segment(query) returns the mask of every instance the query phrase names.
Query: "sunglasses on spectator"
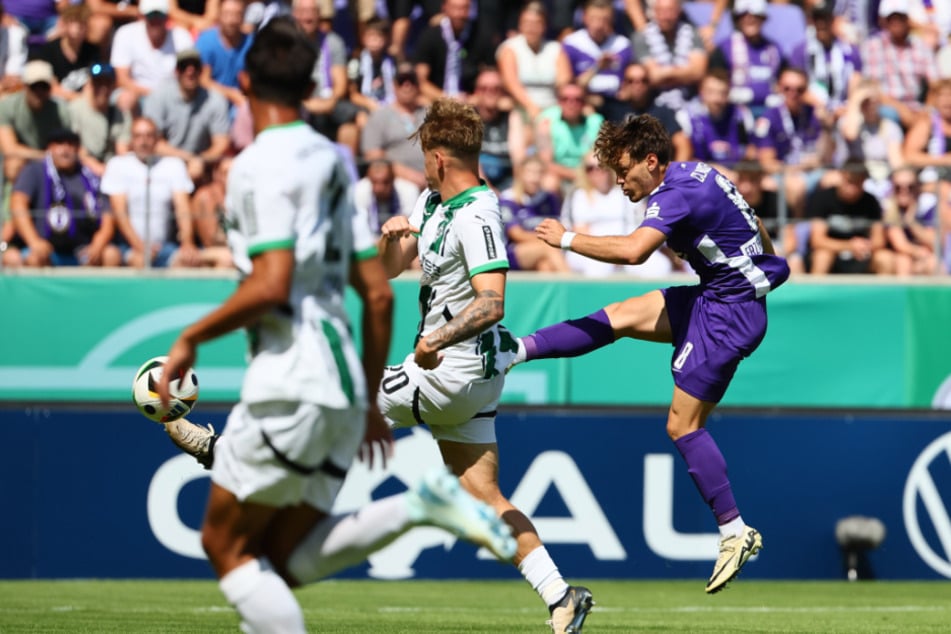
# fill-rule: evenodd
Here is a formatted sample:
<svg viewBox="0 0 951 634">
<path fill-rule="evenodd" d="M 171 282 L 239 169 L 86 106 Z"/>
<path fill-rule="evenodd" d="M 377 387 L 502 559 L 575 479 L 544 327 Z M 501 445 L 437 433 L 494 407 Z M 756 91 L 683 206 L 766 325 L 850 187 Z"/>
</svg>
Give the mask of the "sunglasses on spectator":
<svg viewBox="0 0 951 634">
<path fill-rule="evenodd" d="M 804 94 L 807 89 L 805 86 L 785 86 L 781 87 L 782 92 L 789 93 Z"/>
<path fill-rule="evenodd" d="M 586 164 L 584 168 L 586 172 L 593 172 L 602 169 L 600 165 L 596 164 Z"/>
<path fill-rule="evenodd" d="M 896 191 L 908 191 L 906 192 L 915 191 L 918 187 L 918 185 L 914 183 L 894 183 L 893 186 Z"/>
<path fill-rule="evenodd" d="M 567 102 L 580 103 L 584 103 L 584 98 L 581 96 L 563 96 L 559 97 L 559 101 Z"/>
<path fill-rule="evenodd" d="M 413 73 L 400 73 L 395 76 L 395 82 L 398 86 L 406 83 L 410 83 L 414 85 L 418 85 L 418 80 L 417 76 Z"/>
<path fill-rule="evenodd" d="M 648 83 L 648 79 L 645 77 L 624 77 L 624 83 Z"/>
</svg>

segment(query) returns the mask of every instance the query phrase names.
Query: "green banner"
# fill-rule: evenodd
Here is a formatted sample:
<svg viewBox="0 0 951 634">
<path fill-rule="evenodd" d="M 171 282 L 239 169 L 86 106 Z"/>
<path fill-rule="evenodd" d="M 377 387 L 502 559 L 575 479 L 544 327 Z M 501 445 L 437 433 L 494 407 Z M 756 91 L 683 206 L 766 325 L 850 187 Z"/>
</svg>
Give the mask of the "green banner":
<svg viewBox="0 0 951 634">
<path fill-rule="evenodd" d="M 859 278 L 836 278 L 830 282 L 792 281 L 769 296 L 770 328 L 761 348 L 741 365 L 723 403 L 730 406 L 884 408 L 931 407 L 937 398 L 951 403 L 951 351 L 951 284 L 904 284 Z M 236 286 L 233 278 L 158 273 L 94 276 L 47 272 L 0 275 L 0 295 L 5 303 L 0 320 L 0 401 L 128 401 L 133 373 L 146 358 L 165 353 L 180 329 L 216 307 Z M 669 345 L 624 340 L 580 358 L 542 361 L 517 366 L 509 375 L 503 402 L 558 405 L 667 405 L 673 387 L 669 369 L 672 349 Z M 518 336 L 563 319 L 586 315 L 610 303 L 659 288 L 660 283 L 621 280 L 599 281 L 512 273 L 507 290 L 506 326 Z M 202 347 L 197 366 L 204 401 L 234 401 L 244 372 L 244 336 L 239 332 Z M 392 363 L 399 363 L 411 350 L 418 317 L 416 279 L 407 277 L 393 280 L 397 298 Z M 355 324 L 359 324 L 359 302 L 351 293 L 347 302 Z"/>
</svg>

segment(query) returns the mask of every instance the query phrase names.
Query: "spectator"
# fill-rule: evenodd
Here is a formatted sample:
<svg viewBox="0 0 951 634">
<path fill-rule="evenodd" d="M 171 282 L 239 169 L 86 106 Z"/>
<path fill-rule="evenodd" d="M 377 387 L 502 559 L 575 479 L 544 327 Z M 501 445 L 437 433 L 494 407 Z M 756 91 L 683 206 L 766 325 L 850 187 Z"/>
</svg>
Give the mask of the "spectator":
<svg viewBox="0 0 951 634">
<path fill-rule="evenodd" d="M 655 0 L 653 4 L 653 20 L 649 21 L 644 28 L 633 36 L 633 45 L 636 59 L 643 60 L 657 104 L 676 110 L 682 108 L 696 93 L 699 82 L 706 73 L 708 58 L 702 39 L 695 28 L 684 18 L 681 0 Z"/>
<path fill-rule="evenodd" d="M 571 80 L 573 73 L 567 56 L 563 55 L 561 46 L 557 41 L 546 39 L 547 15 L 544 3 L 533 0 L 525 4 L 518 18 L 518 33 L 503 42 L 497 51 L 497 63 L 504 87 L 530 122 L 534 122 L 541 111 L 556 104 L 556 88 Z"/>
<path fill-rule="evenodd" d="M 886 245 L 881 206 L 873 195 L 864 190 L 864 183 L 867 173 L 863 162 L 852 160 L 843 165 L 841 180 L 836 187 L 820 189 L 809 199 L 809 211 L 812 218 L 810 241 L 810 272 L 814 274 L 845 273 L 874 273 L 885 274 L 894 272 L 894 259 Z"/>
<path fill-rule="evenodd" d="M 511 187 L 502 192 L 499 201 L 506 233 L 508 258 L 511 270 L 541 271 L 562 273 L 570 271 L 563 253 L 538 239 L 534 232 L 535 227 L 546 218 L 559 216 L 560 201 L 556 195 L 543 189 L 542 184 L 545 168 L 543 162 L 535 155 L 522 161 L 518 175 Z"/>
<path fill-rule="evenodd" d="M 616 181 L 615 173 L 611 170 L 600 166 L 594 155 L 586 154 L 577 172 L 575 187 L 566 197 L 561 213 L 561 223 L 570 231 L 592 235 L 628 235 L 636 229 L 644 215 L 643 208 L 638 212 L 637 206 L 626 197 Z M 597 261 L 572 252 L 566 253 L 566 260 L 571 270 L 589 277 L 600 277 L 621 273 L 642 277 L 669 274 L 672 270 L 672 263 L 668 256 L 658 251 L 643 264 L 635 267 Z"/>
<path fill-rule="evenodd" d="M 520 165 L 526 154 L 527 148 L 532 145 L 529 132 L 519 111 L 513 110 L 502 110 L 501 105 L 504 95 L 503 85 L 499 72 L 494 69 L 485 69 L 479 73 L 475 86 L 473 104 L 484 124 L 484 133 L 480 163 L 480 167 L 483 176 L 493 188 L 499 191 L 506 189 L 511 185 L 514 174 L 514 165 Z"/>
<path fill-rule="evenodd" d="M 195 41 L 195 48 L 199 51 L 203 63 L 202 84 L 208 88 L 222 94 L 234 108 L 240 107 L 245 100 L 238 83 L 238 73 L 244 68 L 244 59 L 252 40 L 251 36 L 242 31 L 244 0 L 221 0 L 217 24 L 201 32 Z"/>
<path fill-rule="evenodd" d="M 921 111 L 928 83 L 937 79 L 937 69 L 933 52 L 918 40 L 911 36 L 907 0 L 883 0 L 879 6 L 879 17 L 884 20 L 885 30 L 865 41 L 862 53 L 865 76 L 877 80 L 882 88 L 882 104 L 889 109 L 885 116 L 896 119 L 906 129 L 912 125 Z"/>
<path fill-rule="evenodd" d="M 108 52 L 111 48 L 115 31 L 122 26 L 138 20 L 141 16 L 137 2 L 128 2 L 124 0 L 85 0 L 84 3 L 89 7 L 91 14 L 89 21 L 88 40 L 99 47 L 104 59 L 108 56 Z"/>
<path fill-rule="evenodd" d="M 617 93 L 620 89 L 624 70 L 633 57 L 630 39 L 613 32 L 613 8 L 610 0 L 586 0 L 582 16 L 583 27 L 568 35 L 562 42 L 563 50 L 571 65 L 574 81 L 587 90 L 590 103 L 608 120 L 618 120 L 611 110 L 618 105 Z"/>
<path fill-rule="evenodd" d="M 729 77 L 724 69 L 716 68 L 708 71 L 700 85 L 699 98 L 687 107 L 688 123 L 684 130 L 690 138 L 695 160 L 711 163 L 731 180 L 735 180 L 732 166 L 737 162 L 753 158 L 756 152 L 753 137 L 754 120 L 749 109 L 743 105 L 729 102 Z"/>
<path fill-rule="evenodd" d="M 111 65 L 115 68 L 119 87 L 123 92 L 119 105 L 123 110 L 136 111 L 140 100 L 159 87 L 164 81 L 174 78 L 177 52 L 193 47 L 189 32 L 177 26 L 169 27 L 168 19 L 169 9 L 169 0 L 140 0 L 139 7 L 143 18 L 118 28 L 115 33 L 111 54 Z"/>
<path fill-rule="evenodd" d="M 893 194 L 884 201 L 884 220 L 887 244 L 894 253 L 894 272 L 899 276 L 918 275 L 934 275 L 938 269 L 938 261 L 935 251 L 937 240 L 937 197 L 931 193 L 922 193 L 917 172 L 914 168 L 903 167 L 892 173 L 891 180 Z"/>
<path fill-rule="evenodd" d="M 890 191 L 889 174 L 905 162 L 902 149 L 904 134 L 899 124 L 881 116 L 881 92 L 877 81 L 863 78 L 851 93 L 846 105 L 845 112 L 838 121 L 837 154 L 840 163 L 850 157 L 864 160 L 869 176 L 865 187 L 881 200 Z"/>
<path fill-rule="evenodd" d="M 6 0 L 5 5 L 6 13 L 17 20 L 27 31 L 30 36 L 45 37 L 53 37 L 57 26 L 59 4 L 58 0 Z"/>
<path fill-rule="evenodd" d="M 417 145 L 409 140 L 409 136 L 419 127 L 425 116 L 425 108 L 419 105 L 420 91 L 416 73 L 409 67 L 401 66 L 394 79 L 396 86 L 395 101 L 391 104 L 383 106 L 369 116 L 361 138 L 361 146 L 364 159 L 368 161 L 385 158 L 392 162 L 395 176 L 409 181 L 423 190 L 427 185 L 423 170 L 423 153 Z"/>
<path fill-rule="evenodd" d="M 935 175 L 933 170 L 937 169 L 947 175 L 951 169 L 951 106 L 951 78 L 936 81 L 931 91 L 933 107 L 929 109 L 926 116 L 919 117 L 906 134 L 904 145 L 905 162 L 913 167 L 928 168 L 933 179 Z"/>
<path fill-rule="evenodd" d="M 309 115 L 309 122 L 317 131 L 331 139 L 348 146 L 355 156 L 359 148 L 359 131 L 355 122 L 359 110 L 348 100 L 347 52 L 345 44 L 341 37 L 329 29 L 329 21 L 333 16 L 326 13 L 326 6 L 322 12 L 317 0 L 293 0 L 292 7 L 293 16 L 299 27 L 313 44 L 318 55 L 313 72 L 315 87 L 313 94 L 303 104 Z"/>
<path fill-rule="evenodd" d="M 220 0 L 169 0 L 169 17 L 173 24 L 181 27 L 195 35 L 206 29 L 213 27 L 218 21 L 220 9 Z"/>
<path fill-rule="evenodd" d="M 175 156 L 186 161 L 189 175 L 196 184 L 205 177 L 207 165 L 221 159 L 230 149 L 228 104 L 223 96 L 200 85 L 202 62 L 199 52 L 194 49 L 185 49 L 177 54 L 175 78 L 165 82 L 143 101 L 143 114 L 157 124 L 161 137 L 156 147 L 157 154 L 164 156 Z"/>
<path fill-rule="evenodd" d="M 470 16 L 471 0 L 442 0 L 442 15 L 438 23 L 427 26 L 420 34 L 415 51 L 415 66 L 423 96 L 431 101 L 443 96 L 472 95 L 477 74 L 481 66 L 493 65 L 495 58 L 496 44 L 493 40 L 493 34 L 487 32 Z"/>
<path fill-rule="evenodd" d="M 20 87 L 23 68 L 27 60 L 27 32 L 19 23 L 6 23 L 3 5 L 0 1 L 0 94 L 14 91 Z"/>
<path fill-rule="evenodd" d="M 936 62 L 939 78 L 944 79 L 951 79 L 951 35 L 945 41 L 938 51 L 936 57 Z"/>
<path fill-rule="evenodd" d="M 228 174 L 233 160 L 230 156 L 226 156 L 214 164 L 210 181 L 198 188 L 191 201 L 192 211 L 198 242 L 203 248 L 228 246 L 224 226 L 225 197 Z"/>
<path fill-rule="evenodd" d="M 155 153 L 158 140 L 158 131 L 154 122 L 144 117 L 138 117 L 132 122 L 131 153 L 114 157 L 108 161 L 101 185 L 102 192 L 109 195 L 118 230 L 124 263 L 132 267 L 154 266 L 158 267 L 199 266 L 205 264 L 222 267 L 230 267 L 230 257 L 227 250 L 215 247 L 198 250 L 189 200 L 194 187 L 182 159 L 170 156 L 158 157 Z"/>
<path fill-rule="evenodd" d="M 72 128 L 81 138 L 80 156 L 82 161 L 100 179 L 105 169 L 105 163 L 113 156 L 128 151 L 131 126 L 131 115 L 111 103 L 110 98 L 116 87 L 116 77 L 114 69 L 108 64 L 95 63 L 91 68 L 89 84 L 79 97 L 70 102 L 68 110 Z"/>
<path fill-rule="evenodd" d="M 843 113 L 850 90 L 861 77 L 862 61 L 858 49 L 850 43 L 835 36 L 833 29 L 833 13 L 830 7 L 824 4 L 815 4 L 811 12 L 812 24 L 807 30 L 805 40 L 794 49 L 789 60 L 791 66 L 806 70 L 809 78 L 810 93 L 823 108 L 837 117 Z"/>
<path fill-rule="evenodd" d="M 99 189 L 99 179 L 79 162 L 79 136 L 69 129 L 56 129 L 47 134 L 47 151 L 43 159 L 29 162 L 20 173 L 10 199 L 10 207 L 16 230 L 25 244 L 21 256 L 25 265 L 29 267 L 86 265 L 91 266 L 118 266 L 121 260 L 118 248 L 110 243 L 114 233 L 114 221 L 107 202 Z"/>
<path fill-rule="evenodd" d="M 783 173 L 787 200 L 794 216 L 798 218 L 803 215 L 806 195 L 815 189 L 824 173 L 824 168 L 831 163 L 834 146 L 831 135 L 823 124 L 816 107 L 806 103 L 805 96 L 808 89 L 808 78 L 803 70 L 787 68 L 781 72 L 777 86 L 781 99 L 780 104 L 767 109 L 763 115 L 756 120 L 755 131 L 758 159 L 768 173 Z"/>
<path fill-rule="evenodd" d="M 48 134 L 53 130 L 69 127 L 69 117 L 65 103 L 51 97 L 51 89 L 54 79 L 53 70 L 49 63 L 41 60 L 33 60 L 24 65 L 22 80 L 27 89 L 0 98 L 0 153 L 3 157 L 3 171 L 7 184 L 15 182 L 20 170 L 27 161 L 44 159 Z"/>
<path fill-rule="evenodd" d="M 396 88 L 394 81 L 397 64 L 396 59 L 389 54 L 390 23 L 382 18 L 368 21 L 364 26 L 361 38 L 362 50 L 348 62 L 349 97 L 352 104 L 371 114 L 382 105 L 394 103 Z"/>
<path fill-rule="evenodd" d="M 375 159 L 367 165 L 366 175 L 356 183 L 354 191 L 354 202 L 357 208 L 365 210 L 371 231 L 375 237 L 379 237 L 381 226 L 392 217 L 398 215 L 409 216 L 413 209 L 420 194 L 420 188 L 408 180 L 397 177 L 392 163 L 386 159 Z"/>
<path fill-rule="evenodd" d="M 672 160 L 677 161 L 691 160 L 693 153 L 692 142 L 684 131 L 677 114 L 669 107 L 658 104 L 654 98 L 654 92 L 651 88 L 649 81 L 647 68 L 642 64 L 635 62 L 628 65 L 625 71 L 622 87 L 619 96 L 622 100 L 616 111 L 616 115 L 621 115 L 622 119 L 643 114 L 650 114 L 659 119 L 671 136 L 673 148 Z"/>
<path fill-rule="evenodd" d="M 768 11 L 766 0 L 736 0 L 733 10 L 734 29 L 729 38 L 710 57 L 710 68 L 726 68 L 731 80 L 730 102 L 748 106 L 755 117 L 759 117 L 768 107 L 767 99 L 773 94 L 773 83 L 784 63 L 780 47 L 762 34 Z"/>
<path fill-rule="evenodd" d="M 583 87 L 575 83 L 570 83 L 558 88 L 558 104 L 543 111 L 538 118 L 536 135 L 538 154 L 545 165 L 546 173 L 544 186 L 546 190 L 558 193 L 565 187 L 574 182 L 583 157 L 590 151 L 605 117 L 597 113 L 584 114 L 585 92 Z"/>
<path fill-rule="evenodd" d="M 90 67 L 100 59 L 100 48 L 87 40 L 88 24 L 90 13 L 89 8 L 84 4 L 69 4 L 61 13 L 62 35 L 48 42 L 40 48 L 35 57 L 50 63 L 56 80 L 53 84 L 53 96 L 68 100 L 76 99 L 88 80 Z"/>
</svg>

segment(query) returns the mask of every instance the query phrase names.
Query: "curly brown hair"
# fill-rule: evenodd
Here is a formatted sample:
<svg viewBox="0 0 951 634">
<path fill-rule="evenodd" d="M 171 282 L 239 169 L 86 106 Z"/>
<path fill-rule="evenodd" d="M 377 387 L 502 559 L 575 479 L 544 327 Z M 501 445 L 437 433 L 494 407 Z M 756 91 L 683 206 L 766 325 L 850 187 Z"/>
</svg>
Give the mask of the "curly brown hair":
<svg viewBox="0 0 951 634">
<path fill-rule="evenodd" d="M 620 161 L 625 152 L 634 163 L 644 160 L 648 154 L 655 154 L 662 165 L 669 164 L 672 148 L 669 134 L 661 122 L 655 117 L 647 114 L 633 117 L 618 123 L 607 121 L 602 125 L 594 145 L 594 153 L 600 164 L 622 174 L 624 170 L 620 169 Z"/>
<path fill-rule="evenodd" d="M 435 101 L 428 109 L 423 124 L 408 138 L 418 141 L 423 151 L 427 151 L 441 147 L 454 157 L 464 161 L 478 160 L 483 141 L 484 127 L 482 119 L 472 106 L 452 99 L 442 98 Z"/>
</svg>

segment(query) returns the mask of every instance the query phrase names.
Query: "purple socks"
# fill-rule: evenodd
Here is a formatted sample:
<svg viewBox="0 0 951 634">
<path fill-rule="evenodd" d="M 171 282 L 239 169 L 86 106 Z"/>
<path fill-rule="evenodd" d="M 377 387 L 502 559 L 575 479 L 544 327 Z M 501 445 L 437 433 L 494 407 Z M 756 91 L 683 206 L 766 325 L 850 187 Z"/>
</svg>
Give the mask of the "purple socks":
<svg viewBox="0 0 951 634">
<path fill-rule="evenodd" d="M 704 428 L 678 438 L 674 443 L 686 462 L 688 470 L 705 502 L 710 506 L 716 518 L 718 525 L 722 525 L 739 516 L 739 514 L 727 474 L 727 468 L 725 460 L 713 439 Z"/>
<path fill-rule="evenodd" d="M 562 358 L 579 356 L 614 342 L 614 332 L 604 309 L 585 317 L 562 322 L 540 329 L 531 335 L 522 338 L 526 353 L 526 360 L 549 358 Z"/>
</svg>

